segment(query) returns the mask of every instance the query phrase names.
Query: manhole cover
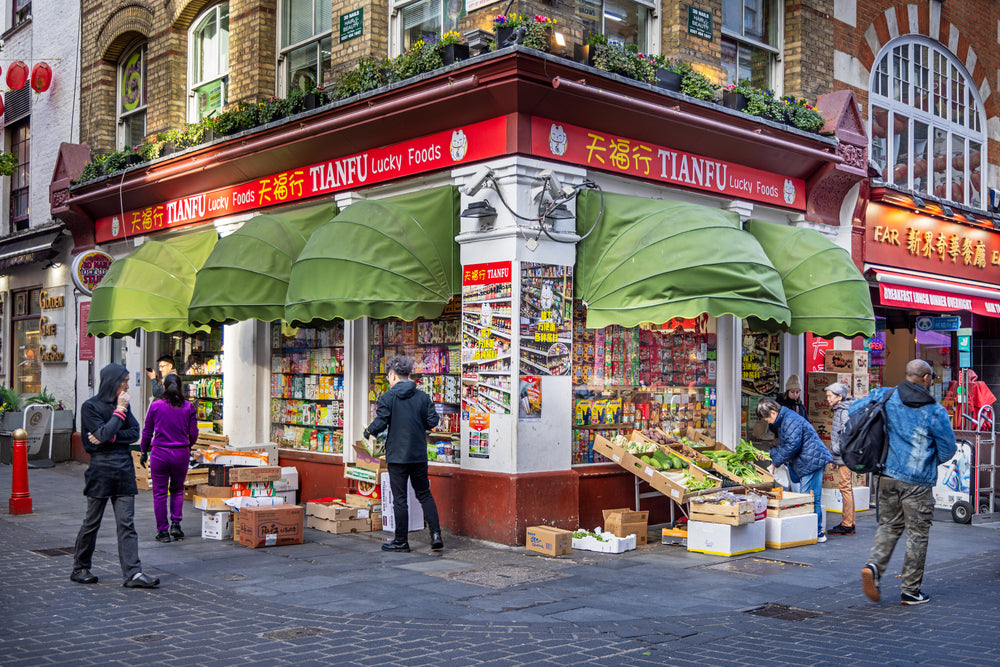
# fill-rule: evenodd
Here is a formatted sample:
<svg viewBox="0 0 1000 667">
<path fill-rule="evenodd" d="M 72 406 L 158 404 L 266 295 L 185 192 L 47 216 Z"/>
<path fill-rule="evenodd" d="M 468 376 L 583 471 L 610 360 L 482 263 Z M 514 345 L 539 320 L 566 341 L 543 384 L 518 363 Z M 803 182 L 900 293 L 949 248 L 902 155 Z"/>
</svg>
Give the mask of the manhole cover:
<svg viewBox="0 0 1000 667">
<path fill-rule="evenodd" d="M 272 640 L 287 641 L 324 634 L 328 631 L 320 628 L 306 626 L 274 631 L 262 634 L 261 638 Z"/>
<path fill-rule="evenodd" d="M 130 638 L 134 641 L 140 643 L 149 643 L 163 640 L 167 638 L 167 635 L 163 634 L 147 634 Z"/>
<path fill-rule="evenodd" d="M 54 548 L 37 550 L 33 550 L 30 552 L 44 556 L 51 557 L 66 555 L 73 555 L 75 548 L 71 546 L 70 547 Z"/>
<path fill-rule="evenodd" d="M 440 577 L 448 580 L 477 585 L 497 589 L 547 581 L 562 578 L 566 575 L 555 572 L 538 570 L 533 568 L 514 566 L 499 566 L 486 569 L 475 569 L 453 570 L 427 574 Z"/>
<path fill-rule="evenodd" d="M 716 564 L 701 566 L 707 569 L 720 570 L 733 573 L 753 576 L 768 575 L 780 573 L 798 568 L 809 567 L 808 564 L 757 557 L 745 557 Z"/>
<path fill-rule="evenodd" d="M 749 611 L 750 614 L 759 616 L 791 621 L 800 621 L 819 616 L 824 615 L 825 612 L 813 611 L 776 604 L 768 604 L 763 606 Z"/>
</svg>

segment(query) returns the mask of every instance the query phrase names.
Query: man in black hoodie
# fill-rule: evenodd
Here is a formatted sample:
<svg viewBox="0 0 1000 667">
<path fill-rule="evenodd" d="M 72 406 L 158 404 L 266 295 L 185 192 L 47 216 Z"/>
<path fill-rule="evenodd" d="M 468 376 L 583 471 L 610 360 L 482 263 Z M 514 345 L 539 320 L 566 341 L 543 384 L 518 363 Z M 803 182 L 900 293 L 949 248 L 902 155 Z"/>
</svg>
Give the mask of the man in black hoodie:
<svg viewBox="0 0 1000 667">
<path fill-rule="evenodd" d="M 415 494 L 420 503 L 431 533 L 431 549 L 440 550 L 443 546 L 437 509 L 430 490 L 428 475 L 427 440 L 426 433 L 440 422 L 431 399 L 424 392 L 417 390 L 415 382 L 409 380 L 414 361 L 404 356 L 395 356 L 386 361 L 386 374 L 390 387 L 379 399 L 375 418 L 363 433 L 365 438 L 379 434 L 388 427 L 386 452 L 395 523 L 394 541 L 382 545 L 382 551 L 409 552 L 408 529 L 407 481 L 411 483 Z"/>
<path fill-rule="evenodd" d="M 90 463 L 85 475 L 84 494 L 87 498 L 87 512 L 75 543 L 74 566 L 70 579 L 75 582 L 85 584 L 97 583 L 98 577 L 90 572 L 97 536 L 107 501 L 111 499 L 117 525 L 118 549 L 124 586 L 132 588 L 155 588 L 160 580 L 142 573 L 138 550 L 138 539 L 134 524 L 134 500 L 137 490 L 130 445 L 139 439 L 139 424 L 129 408 L 128 370 L 119 364 L 109 364 L 101 370 L 98 394 L 84 402 L 81 409 L 81 436 L 84 447 L 90 455 Z"/>
</svg>

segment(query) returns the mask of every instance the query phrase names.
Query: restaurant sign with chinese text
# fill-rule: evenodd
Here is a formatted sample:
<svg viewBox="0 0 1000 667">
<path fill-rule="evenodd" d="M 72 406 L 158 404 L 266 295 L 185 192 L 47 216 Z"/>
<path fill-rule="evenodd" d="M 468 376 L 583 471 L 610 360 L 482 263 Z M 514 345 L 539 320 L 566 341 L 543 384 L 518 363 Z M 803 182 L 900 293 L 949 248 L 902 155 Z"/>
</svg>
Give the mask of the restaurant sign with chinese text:
<svg viewBox="0 0 1000 667">
<path fill-rule="evenodd" d="M 396 144 L 292 169 L 233 186 L 192 194 L 141 209 L 99 218 L 95 221 L 95 238 L 99 244 L 164 230 L 177 228 L 219 217 L 293 203 L 350 189 L 355 189 L 403 177 L 451 167 L 500 155 L 506 150 L 506 118 L 499 117 Z"/>
<path fill-rule="evenodd" d="M 532 117 L 532 153 L 537 157 L 559 160 L 608 172 L 638 177 L 714 193 L 721 196 L 754 201 L 805 211 L 806 197 L 804 180 L 752 168 L 605 132 L 591 130 L 538 117 Z"/>
<path fill-rule="evenodd" d="M 891 267 L 897 267 L 935 274 L 948 278 L 961 278 L 995 284 L 1000 283 L 1000 234 L 990 229 L 956 223 L 873 202 L 866 210 L 864 262 Z"/>
</svg>

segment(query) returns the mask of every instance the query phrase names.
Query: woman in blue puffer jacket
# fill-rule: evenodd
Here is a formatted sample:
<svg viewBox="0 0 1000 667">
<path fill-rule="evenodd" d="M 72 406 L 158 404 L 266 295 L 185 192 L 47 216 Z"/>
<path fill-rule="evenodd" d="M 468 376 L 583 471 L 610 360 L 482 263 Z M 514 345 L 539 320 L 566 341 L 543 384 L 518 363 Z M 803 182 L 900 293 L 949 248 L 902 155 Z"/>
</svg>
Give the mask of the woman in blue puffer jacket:
<svg viewBox="0 0 1000 667">
<path fill-rule="evenodd" d="M 762 399 L 757 407 L 757 416 L 769 424 L 779 437 L 779 444 L 770 451 L 772 465 L 776 467 L 787 463 L 800 480 L 800 488 L 803 493 L 812 492 L 818 524 L 817 540 L 825 543 L 824 518 L 821 496 L 823 472 L 828 463 L 832 462 L 832 455 L 820 439 L 816 431 L 806 419 L 771 399 Z"/>
</svg>

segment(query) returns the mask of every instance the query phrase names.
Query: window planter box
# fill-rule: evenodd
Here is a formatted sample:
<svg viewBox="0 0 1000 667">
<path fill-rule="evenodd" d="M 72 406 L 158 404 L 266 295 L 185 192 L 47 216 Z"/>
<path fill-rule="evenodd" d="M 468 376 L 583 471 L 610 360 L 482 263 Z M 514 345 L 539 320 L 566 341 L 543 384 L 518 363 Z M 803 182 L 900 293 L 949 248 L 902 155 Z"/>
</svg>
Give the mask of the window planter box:
<svg viewBox="0 0 1000 667">
<path fill-rule="evenodd" d="M 655 72 L 656 74 L 656 80 L 655 85 L 672 91 L 679 92 L 681 88 L 682 77 L 679 73 L 664 69 L 657 68 Z"/>
<path fill-rule="evenodd" d="M 464 60 L 469 58 L 470 50 L 468 44 L 445 44 L 442 49 L 442 58 L 443 64 L 447 66 L 459 61 Z"/>
<path fill-rule="evenodd" d="M 722 96 L 722 105 L 727 108 L 739 111 L 745 111 L 748 105 L 748 101 L 745 95 L 742 93 L 731 91 L 723 91 Z"/>
</svg>

